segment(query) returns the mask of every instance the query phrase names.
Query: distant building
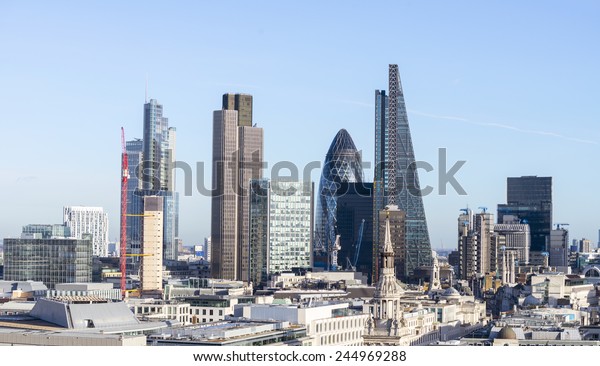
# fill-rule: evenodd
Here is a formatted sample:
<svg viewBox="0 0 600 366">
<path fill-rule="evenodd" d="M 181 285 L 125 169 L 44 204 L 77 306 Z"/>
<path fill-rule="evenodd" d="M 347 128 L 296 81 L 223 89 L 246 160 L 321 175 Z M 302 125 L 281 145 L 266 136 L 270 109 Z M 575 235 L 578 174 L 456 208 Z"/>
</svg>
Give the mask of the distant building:
<svg viewBox="0 0 600 366">
<path fill-rule="evenodd" d="M 30 280 L 43 282 L 48 288 L 53 289 L 56 283 L 91 282 L 92 276 L 92 238 L 84 235 L 84 239 L 79 239 L 59 237 L 44 237 L 49 231 L 31 233 L 44 225 L 38 225 L 35 230 L 31 224 L 23 229 L 22 239 L 5 238 L 3 247 L 5 256 L 4 275 L 4 281 L 26 281 Z M 67 233 L 69 228 L 65 227 L 61 234 Z M 55 229 L 61 226 L 45 225 Z"/>
<path fill-rule="evenodd" d="M 394 255 L 394 273 L 401 279 L 406 269 L 406 252 L 405 235 L 406 215 L 404 211 L 398 209 L 398 206 L 393 205 L 385 206 L 385 209 L 379 212 L 379 217 L 378 222 L 382 225 L 378 228 L 379 232 L 378 238 L 385 238 L 386 223 L 389 224 L 388 230 L 390 230 L 390 239 Z M 373 282 L 378 281 L 381 276 L 380 266 L 381 266 L 381 260 L 379 257 L 373 266 L 378 269 L 375 271 L 380 274 L 379 278 L 373 278 Z M 384 248 L 380 247 L 377 247 L 374 255 L 381 257 Z"/>
<path fill-rule="evenodd" d="M 373 268 L 373 192 L 373 183 L 359 182 L 361 183 L 341 183 L 336 193 L 337 199 L 337 231 L 340 236 L 340 243 L 341 247 L 338 253 L 338 262 L 345 270 L 355 270 L 368 276 L 370 284 Z"/>
<path fill-rule="evenodd" d="M 517 256 L 517 260 L 522 264 L 529 263 L 530 235 L 529 224 L 511 223 L 512 224 L 503 223 L 503 224 L 494 224 L 494 232 L 505 237 L 505 247 L 516 250 Z"/>
<path fill-rule="evenodd" d="M 153 196 L 144 196 L 144 203 L 143 229 L 142 244 L 142 261 L 140 277 L 142 292 L 147 292 L 162 291 L 163 257 L 163 197 Z"/>
<path fill-rule="evenodd" d="M 204 252 L 204 257 L 207 262 L 211 262 L 211 236 L 204 238 L 203 250 Z"/>
<path fill-rule="evenodd" d="M 511 177 L 507 178 L 507 204 L 498 204 L 498 223 L 503 223 L 503 216 L 508 215 L 519 217 L 521 223 L 529 223 L 531 239 L 530 255 L 534 252 L 540 253 L 546 251 L 550 238 L 550 232 L 552 229 L 552 177 L 523 176 L 521 177 Z"/>
<path fill-rule="evenodd" d="M 497 245 L 501 239 L 493 235 L 494 231 L 493 214 L 485 212 L 474 214 L 468 209 L 465 213 L 460 215 L 458 219 L 458 249 L 460 261 L 459 270 L 459 277 L 464 280 L 469 280 L 475 277 L 480 277 L 497 269 Z"/>
<path fill-rule="evenodd" d="M 299 182 L 284 180 L 275 180 L 271 181 L 263 180 L 252 180 L 249 194 L 250 202 L 249 222 L 250 234 L 249 259 L 249 269 L 248 278 L 254 283 L 265 283 L 269 275 L 301 268 L 306 270 L 311 268 L 311 252 L 314 198 L 312 182 Z"/>
<path fill-rule="evenodd" d="M 359 183 L 363 181 L 362 159 L 350 135 L 345 129 L 341 129 L 335 136 L 326 154 L 318 188 L 314 246 L 314 266 L 328 270 L 337 270 L 339 264 L 331 263 L 331 254 L 334 249 L 337 235 L 337 209 L 338 199 L 341 195 L 339 191 L 340 185 L 346 183 Z"/>
<path fill-rule="evenodd" d="M 93 255 L 101 257 L 108 257 L 108 228 L 109 230 L 108 216 L 101 207 L 69 206 L 63 207 L 63 218 L 65 225 L 69 227 L 71 236 L 78 239 L 83 239 L 84 234 L 91 234 L 93 249 Z"/>
<path fill-rule="evenodd" d="M 579 251 L 582 252 L 587 253 L 592 251 L 592 244 L 591 240 L 583 238 L 579 241 Z"/>
<path fill-rule="evenodd" d="M 211 217 L 211 271 L 214 278 L 248 281 L 249 251 L 249 206 L 248 187 L 251 179 L 260 179 L 262 175 L 263 147 L 263 129 L 252 124 L 252 96 L 243 94 L 224 94 L 222 109 L 213 112 L 213 151 Z"/>
<path fill-rule="evenodd" d="M 568 231 L 562 227 L 561 229 L 553 230 L 551 231 L 549 247 L 548 254 L 549 252 L 549 265 L 553 267 L 565 267 L 569 265 L 568 256 L 569 258 L 569 246 Z"/>
</svg>

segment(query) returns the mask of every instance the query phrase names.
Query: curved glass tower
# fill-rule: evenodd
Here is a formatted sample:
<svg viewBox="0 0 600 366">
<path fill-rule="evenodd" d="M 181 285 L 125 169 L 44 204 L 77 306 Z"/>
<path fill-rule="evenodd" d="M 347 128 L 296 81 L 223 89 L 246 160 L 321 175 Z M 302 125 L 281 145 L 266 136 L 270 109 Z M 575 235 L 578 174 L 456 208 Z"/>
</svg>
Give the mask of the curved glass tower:
<svg viewBox="0 0 600 366">
<path fill-rule="evenodd" d="M 361 157 L 350 135 L 345 129 L 341 129 L 334 138 L 326 155 L 319 185 L 316 219 L 315 242 L 314 247 L 315 251 L 314 266 L 335 270 L 338 265 L 331 260 L 331 253 L 335 248 L 337 217 L 336 219 L 338 189 L 343 182 L 354 183 L 363 181 L 363 174 Z"/>
</svg>

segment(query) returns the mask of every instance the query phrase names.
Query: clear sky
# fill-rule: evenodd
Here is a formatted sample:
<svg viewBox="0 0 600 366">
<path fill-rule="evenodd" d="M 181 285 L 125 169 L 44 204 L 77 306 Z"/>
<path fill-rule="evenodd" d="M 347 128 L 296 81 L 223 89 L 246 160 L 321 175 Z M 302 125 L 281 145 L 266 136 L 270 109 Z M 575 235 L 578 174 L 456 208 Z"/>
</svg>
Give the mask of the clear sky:
<svg viewBox="0 0 600 366">
<path fill-rule="evenodd" d="M 600 198 L 596 190 L 600 177 L 597 161 L 600 150 L 599 2 L 593 1 L 562 2 L 542 1 L 395 1 L 385 2 L 345 1 L 315 2 L 235 1 L 193 2 L 59 2 L 0 1 L 0 100 L 2 135 L 0 170 L 1 212 L 0 237 L 16 236 L 27 223 L 60 223 L 63 205 L 103 206 L 109 213 L 111 239 L 118 239 L 120 171 L 120 127 L 124 125 L 127 138 L 141 137 L 145 79 L 149 78 L 149 96 L 161 102 L 171 125 L 177 128 L 177 159 L 192 165 L 205 161 L 204 185 L 209 187 L 213 109 L 220 109 L 221 95 L 229 91 L 254 94 L 254 120 L 265 129 L 265 157 L 269 165 L 286 160 L 302 167 L 310 161 L 321 161 L 338 129 L 347 128 L 365 161 L 373 161 L 374 90 L 387 88 L 387 64 L 399 64 L 416 156 L 437 168 L 438 148 L 447 148 L 448 168 L 458 160 L 467 161 L 456 177 L 468 194 L 460 197 L 450 186 L 446 195 L 437 194 L 437 174 L 421 172 L 421 184 L 435 186 L 436 193 L 423 198 L 433 247 L 456 247 L 456 222 L 460 208 L 485 206 L 495 213 L 497 204 L 506 201 L 506 176 L 536 175 L 554 177 L 554 221 L 570 223 L 570 237 L 598 239 Z M 210 199 L 195 192 L 192 196 L 181 198 L 180 233 L 186 246 L 198 243 L 210 232 Z M 367 179 L 372 179 L 372 170 L 366 170 Z M 177 187 L 183 192 L 181 175 Z"/>
</svg>

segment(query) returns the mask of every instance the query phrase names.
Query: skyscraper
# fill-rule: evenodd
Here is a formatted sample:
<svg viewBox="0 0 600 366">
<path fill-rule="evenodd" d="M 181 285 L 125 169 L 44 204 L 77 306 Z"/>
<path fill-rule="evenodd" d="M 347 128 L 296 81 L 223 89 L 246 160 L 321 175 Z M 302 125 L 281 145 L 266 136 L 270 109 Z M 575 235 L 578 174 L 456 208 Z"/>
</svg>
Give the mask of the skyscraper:
<svg viewBox="0 0 600 366">
<path fill-rule="evenodd" d="M 389 68 L 389 85 L 388 96 L 382 91 L 377 90 L 375 94 L 375 134 L 374 223 L 379 228 L 379 212 L 387 205 L 396 205 L 406 213 L 406 225 L 405 236 L 406 254 L 405 267 L 401 273 L 396 273 L 403 278 L 408 278 L 418 266 L 431 265 L 431 247 L 414 154 L 405 103 L 397 65 L 391 64 Z M 374 267 L 377 271 L 377 254 L 380 248 L 373 248 Z M 375 230 L 373 243 L 380 243 L 379 230 Z M 374 280 L 379 275 L 375 271 Z"/>
<path fill-rule="evenodd" d="M 542 252 L 547 251 L 550 238 L 550 232 L 552 228 L 552 177 L 523 176 L 521 177 L 511 177 L 507 178 L 507 204 L 498 204 L 498 223 L 502 223 L 504 215 L 510 215 L 518 217 L 522 223 L 529 223 L 531 236 L 530 259 L 532 260 Z"/>
<path fill-rule="evenodd" d="M 84 234 L 90 234 L 92 239 L 93 251 L 92 252 L 94 256 L 104 257 L 108 256 L 108 216 L 101 207 L 68 206 L 63 208 L 63 221 L 70 229 L 71 236 L 78 239 L 83 239 Z"/>
<path fill-rule="evenodd" d="M 550 266 L 560 266 L 564 267 L 568 266 L 569 248 L 569 238 L 568 231 L 564 228 L 558 228 L 555 230 L 551 230 L 550 235 L 550 239 L 548 251 L 548 260 Z"/>
<path fill-rule="evenodd" d="M 341 129 L 334 138 L 326 155 L 319 185 L 316 218 L 315 241 L 314 245 L 315 253 L 315 266 L 335 270 L 331 261 L 331 254 L 336 240 L 337 208 L 338 189 L 342 183 L 358 183 L 363 181 L 362 159 L 350 135 L 345 129 Z"/>
<path fill-rule="evenodd" d="M 212 276 L 216 278 L 230 279 L 247 281 L 249 261 L 249 203 L 248 190 L 250 179 L 261 179 L 263 155 L 263 130 L 252 124 L 252 96 L 240 94 L 224 94 L 222 110 L 213 111 L 213 155 L 212 178 L 213 189 L 211 205 L 211 253 L 212 257 L 211 266 Z"/>
<path fill-rule="evenodd" d="M 178 254 L 178 249 L 176 237 L 178 236 L 178 219 L 179 195 L 174 191 L 175 183 L 175 176 L 174 172 L 175 156 L 176 131 L 175 127 L 169 127 L 168 120 L 163 114 L 163 106 L 154 99 L 150 99 L 150 101 L 144 104 L 143 129 L 143 139 L 126 142 L 127 153 L 131 152 L 130 159 L 130 177 L 134 177 L 128 182 L 128 214 L 142 214 L 144 205 L 143 197 L 147 195 L 153 196 L 157 195 L 163 197 L 163 259 L 170 260 L 177 260 Z M 127 220 L 129 246 L 133 253 L 139 252 L 141 244 L 142 217 L 130 216 Z M 138 263 L 137 258 L 131 262 Z M 134 164 L 139 161 L 138 165 Z"/>
</svg>

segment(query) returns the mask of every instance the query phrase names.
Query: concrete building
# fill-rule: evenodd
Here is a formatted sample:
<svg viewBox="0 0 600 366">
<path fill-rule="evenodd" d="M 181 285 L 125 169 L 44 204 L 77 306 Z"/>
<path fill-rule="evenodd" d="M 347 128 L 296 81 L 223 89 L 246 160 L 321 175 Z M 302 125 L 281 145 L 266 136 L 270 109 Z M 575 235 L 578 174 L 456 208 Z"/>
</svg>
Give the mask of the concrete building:
<svg viewBox="0 0 600 366">
<path fill-rule="evenodd" d="M 112 283 L 66 283 L 62 284 L 56 284 L 54 290 L 48 290 L 47 295 L 48 297 L 85 296 L 117 301 L 122 300 L 121 290 L 113 287 Z"/>
<path fill-rule="evenodd" d="M 213 112 L 213 150 L 211 220 L 211 236 L 212 276 L 217 278 L 248 281 L 249 269 L 249 202 L 248 191 L 250 179 L 260 179 L 262 175 L 263 147 L 263 130 L 252 124 L 252 96 L 225 94 L 222 109 Z"/>
<path fill-rule="evenodd" d="M 121 346 L 132 345 L 141 346 L 146 344 L 146 333 L 158 331 L 168 326 L 163 322 L 149 322 L 143 323 L 137 320 L 134 315 L 123 302 L 110 302 L 104 299 L 83 296 L 67 297 L 40 299 L 28 314 L 22 314 L 0 317 L 0 345 L 47 345 L 60 346 Z"/>
<path fill-rule="evenodd" d="M 465 213 L 460 215 L 458 219 L 458 237 L 459 267 L 459 275 L 460 279 L 467 280 L 477 277 L 483 276 L 497 269 L 497 247 L 501 238 L 494 236 L 494 231 L 493 214 L 484 211 L 473 215 L 470 210 L 466 209 Z"/>
<path fill-rule="evenodd" d="M 529 224 L 513 223 L 505 223 L 495 224 L 494 231 L 496 234 L 504 236 L 504 245 L 511 250 L 516 250 L 517 255 L 517 259 L 521 264 L 529 263 L 530 235 Z"/>
<path fill-rule="evenodd" d="M 241 317 L 254 321 L 259 320 L 272 320 L 283 321 L 306 327 L 306 335 L 312 339 L 311 345 L 316 346 L 363 346 L 363 335 L 368 315 L 349 309 L 349 304 L 345 302 L 315 302 L 310 304 L 270 305 L 247 304 L 235 306 L 234 316 Z"/>
<path fill-rule="evenodd" d="M 63 207 L 63 219 L 65 226 L 69 227 L 71 236 L 78 239 L 83 239 L 85 234 L 91 235 L 93 250 L 92 252 L 94 256 L 104 257 L 108 256 L 108 228 L 109 230 L 108 216 L 101 207 L 69 206 Z"/>
<path fill-rule="evenodd" d="M 47 296 L 48 289 L 44 283 L 39 281 L 0 281 L 0 299 L 21 300 L 26 300 L 35 301 L 40 298 Z"/>
<path fill-rule="evenodd" d="M 162 292 L 163 286 L 162 282 L 163 272 L 163 252 L 163 198 L 156 196 L 144 196 L 144 203 L 143 230 L 142 254 L 143 256 L 140 276 L 142 292 Z"/>
<path fill-rule="evenodd" d="M 562 228 L 550 231 L 550 239 L 548 248 L 549 260 L 549 265 L 555 267 L 557 266 L 564 267 L 568 266 L 569 246 L 569 239 L 568 230 Z"/>
</svg>

